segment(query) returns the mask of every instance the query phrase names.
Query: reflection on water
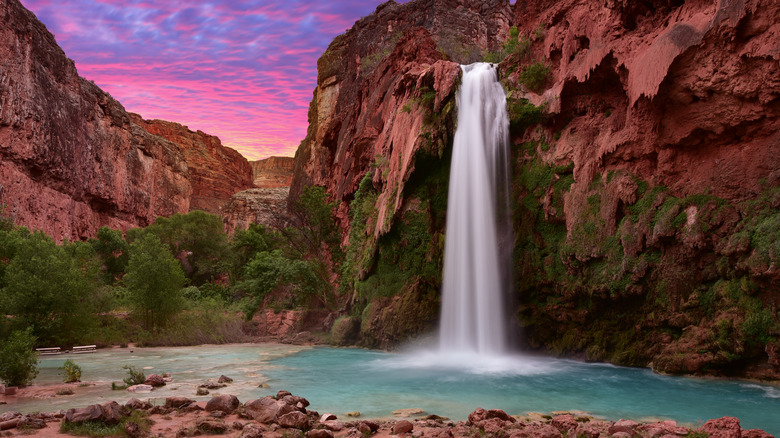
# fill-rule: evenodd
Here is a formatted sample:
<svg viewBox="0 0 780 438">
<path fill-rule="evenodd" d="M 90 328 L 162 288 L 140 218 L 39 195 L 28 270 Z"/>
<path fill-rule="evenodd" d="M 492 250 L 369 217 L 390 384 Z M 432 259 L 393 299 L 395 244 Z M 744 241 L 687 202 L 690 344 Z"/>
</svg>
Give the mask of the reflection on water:
<svg viewBox="0 0 780 438">
<path fill-rule="evenodd" d="M 41 400 L 19 399 L 0 410 L 49 411 L 113 400 L 124 402 L 134 396 L 126 391 L 111 391 L 111 382 L 119 382 L 127 375 L 121 366 L 152 367 L 147 373 L 171 373 L 175 382 L 138 398 L 153 396 L 158 401 L 173 395 L 205 400 L 211 396 L 195 397 L 196 387 L 206 379 L 215 379 L 223 374 L 236 380 L 228 387 L 211 393 L 232 393 L 242 401 L 273 394 L 282 389 L 304 396 L 312 403 L 311 409 L 338 414 L 358 410 L 366 417 L 384 417 L 401 408 L 421 408 L 428 412 L 460 420 L 477 407 L 504 409 L 511 414 L 522 414 L 527 412 L 584 411 L 609 419 L 673 419 L 690 425 L 727 415 L 740 418 L 743 428 L 761 428 L 774 435 L 780 435 L 780 388 L 751 383 L 661 376 L 645 370 L 545 358 L 511 357 L 488 359 L 470 357 L 444 357 L 410 353 L 399 355 L 357 349 L 315 348 L 264 344 L 141 349 L 114 349 L 86 355 L 62 355 L 43 358 L 36 385 L 60 383 L 57 367 L 70 358 L 82 367 L 84 381 L 98 381 L 95 387 L 75 388 L 76 395 Z M 267 383 L 269 388 L 258 388 L 260 383 Z"/>
</svg>

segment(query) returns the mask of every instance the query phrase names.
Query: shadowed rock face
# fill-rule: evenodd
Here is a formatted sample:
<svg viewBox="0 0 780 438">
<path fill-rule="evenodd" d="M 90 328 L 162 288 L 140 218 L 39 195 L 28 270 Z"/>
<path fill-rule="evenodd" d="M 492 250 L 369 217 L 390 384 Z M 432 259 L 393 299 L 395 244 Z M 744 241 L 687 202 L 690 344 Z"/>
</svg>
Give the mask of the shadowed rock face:
<svg viewBox="0 0 780 438">
<path fill-rule="evenodd" d="M 190 170 L 190 178 L 193 188 L 190 210 L 201 210 L 214 214 L 220 214 L 223 207 L 234 193 L 252 187 L 253 171 L 248 161 L 239 153 L 233 149 L 222 145 L 219 138 L 199 131 L 195 132 L 177 123 L 158 120 L 145 120 L 136 114 L 131 114 L 131 121 L 152 134 L 157 135 L 178 145 Z"/>
<path fill-rule="evenodd" d="M 178 147 L 172 143 L 148 133 L 132 123 L 128 114 L 119 103 L 92 83 L 79 77 L 74 64 L 57 45 L 53 35 L 17 0 L 1 0 L 0 5 L 0 187 L 0 201 L 17 224 L 44 231 L 56 239 L 81 239 L 95 235 L 98 228 L 104 225 L 121 229 L 149 224 L 155 218 L 189 210 L 192 191 L 189 169 Z"/>
</svg>

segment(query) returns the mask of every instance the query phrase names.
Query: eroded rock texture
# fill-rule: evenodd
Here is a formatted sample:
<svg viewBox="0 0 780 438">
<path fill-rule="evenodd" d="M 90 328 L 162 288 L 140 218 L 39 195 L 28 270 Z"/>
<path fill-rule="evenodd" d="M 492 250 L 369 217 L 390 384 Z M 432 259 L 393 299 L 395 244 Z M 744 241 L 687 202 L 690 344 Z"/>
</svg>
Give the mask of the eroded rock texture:
<svg viewBox="0 0 780 438">
<path fill-rule="evenodd" d="M 358 21 L 353 28 L 336 38 L 318 61 L 318 83 L 309 112 L 310 125 L 306 138 L 296 153 L 294 177 L 290 193 L 293 198 L 299 196 L 304 186 L 315 185 L 324 186 L 338 200 L 349 201 L 366 171 L 377 156 L 383 159 L 374 167 L 383 169 L 374 176 L 374 184 L 382 186 L 379 217 L 392 216 L 403 204 L 403 187 L 413 170 L 414 154 L 428 139 L 423 136 L 426 112 L 440 113 L 452 98 L 460 72 L 458 64 L 446 60 L 445 49 L 451 51 L 453 59 L 467 61 L 480 57 L 481 52 L 506 36 L 510 11 L 509 1 L 443 0 L 424 0 L 400 5 L 390 1 L 380 5 L 374 13 Z M 381 223 L 376 232 L 388 231 Z M 346 222 L 346 211 L 342 211 L 341 219 Z"/>
<path fill-rule="evenodd" d="M 239 153 L 233 149 L 222 145 L 219 138 L 200 131 L 195 132 L 180 124 L 159 120 L 145 120 L 136 114 L 131 114 L 131 120 L 151 134 L 157 135 L 178 145 L 189 168 L 193 192 L 190 204 L 190 210 L 201 210 L 214 214 L 220 214 L 223 207 L 236 192 L 253 187 L 253 169 L 247 160 Z"/>
<path fill-rule="evenodd" d="M 3 0 L 0 5 L 0 201 L 17 224 L 43 230 L 56 239 L 78 239 L 93 236 L 101 225 L 124 229 L 150 223 L 157 217 L 189 210 L 192 190 L 187 164 L 177 146 L 134 125 L 121 105 L 91 82 L 79 77 L 74 64 L 57 45 L 53 35 L 17 0 Z"/>
<path fill-rule="evenodd" d="M 519 291 L 528 342 L 534 347 L 632 365 L 651 365 L 665 372 L 742 374 L 770 377 L 780 371 L 768 362 L 767 342 L 777 330 L 777 305 L 780 300 L 780 241 L 775 233 L 766 231 L 776 225 L 780 177 L 780 9 L 776 3 L 764 1 L 716 0 L 676 2 L 526 2 L 515 5 L 515 20 L 533 41 L 528 53 L 515 55 L 503 63 L 504 82 L 516 101 L 526 99 L 545 108 L 542 123 L 515 134 L 517 187 L 522 203 L 517 212 Z M 521 71 L 539 59 L 552 69 L 543 87 L 533 92 L 523 83 Z"/>
<path fill-rule="evenodd" d="M 292 180 L 294 165 L 294 158 L 290 157 L 271 157 L 264 159 L 250 162 L 253 172 L 253 176 L 254 186 L 258 188 L 271 188 L 290 187 Z"/>
<path fill-rule="evenodd" d="M 339 216 L 348 248 L 341 288 L 352 293 L 351 303 L 362 308 L 360 336 L 365 345 L 388 346 L 431 327 L 437 319 L 441 261 L 451 139 L 455 129 L 452 114 L 459 72 L 453 61 L 473 61 L 489 51 L 501 54 L 500 79 L 507 90 L 514 152 L 516 299 L 526 345 L 557 353 L 684 373 L 748 374 L 762 378 L 779 375 L 772 337 L 780 332 L 777 310 L 780 299 L 780 194 L 780 6 L 767 0 L 611 1 L 601 2 L 539 0 L 520 2 L 419 1 L 398 5 L 389 1 L 334 41 L 318 63 L 318 85 L 310 108 L 308 136 L 297 152 L 291 195 L 293 199 L 308 185 L 323 185 L 339 204 Z M 511 47 L 502 45 L 516 25 L 521 39 Z"/>
</svg>

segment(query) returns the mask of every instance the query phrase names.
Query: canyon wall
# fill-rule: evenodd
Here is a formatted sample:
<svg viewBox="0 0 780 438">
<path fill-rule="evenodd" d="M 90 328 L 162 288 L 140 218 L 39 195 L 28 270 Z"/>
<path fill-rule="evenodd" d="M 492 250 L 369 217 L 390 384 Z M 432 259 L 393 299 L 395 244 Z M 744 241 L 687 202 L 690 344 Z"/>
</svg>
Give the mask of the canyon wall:
<svg viewBox="0 0 780 438">
<path fill-rule="evenodd" d="M 307 186 L 323 186 L 337 204 L 337 217 L 348 249 L 347 260 L 342 264 L 339 292 L 352 314 L 360 315 L 360 336 L 365 346 L 390 347 L 430 327 L 438 316 L 442 245 L 450 151 L 455 121 L 455 93 L 461 74 L 458 62 L 472 61 L 508 36 L 511 8 L 508 1 L 444 0 L 422 0 L 401 5 L 391 1 L 380 5 L 374 13 L 358 21 L 353 28 L 336 38 L 318 61 L 318 82 L 310 108 L 308 134 L 297 151 L 290 198 L 293 202 Z"/>
<path fill-rule="evenodd" d="M 270 188 L 289 187 L 292 181 L 294 165 L 294 158 L 290 157 L 271 157 L 261 160 L 249 162 L 253 172 L 253 183 L 255 188 Z"/>
<path fill-rule="evenodd" d="M 287 209 L 290 187 L 293 176 L 294 161 L 293 157 L 270 157 L 265 159 L 249 162 L 253 172 L 254 188 L 235 193 L 224 207 L 222 211 L 222 216 L 226 231 L 231 234 L 240 229 L 246 230 L 251 224 L 261 224 L 268 227 L 280 226 L 285 223 L 283 216 Z"/>
<path fill-rule="evenodd" d="M 131 121 L 150 133 L 161 137 L 178 145 L 188 165 L 193 191 L 189 210 L 200 210 L 219 215 L 223 207 L 234 193 L 253 187 L 253 169 L 249 162 L 239 153 L 233 149 L 222 145 L 219 138 L 200 131 L 195 132 L 180 124 L 161 120 L 145 120 L 137 114 L 130 114 Z"/>
<path fill-rule="evenodd" d="M 16 0 L 3 0 L 0 4 L 0 146 L 0 203 L 5 204 L 5 214 L 10 215 L 17 224 L 44 231 L 56 239 L 81 239 L 95 235 L 100 225 L 124 229 L 148 224 L 158 217 L 189 210 L 192 191 L 189 169 L 179 148 L 174 144 L 149 133 L 132 123 L 128 114 L 118 102 L 91 82 L 79 77 L 73 63 L 58 46 L 52 34 Z"/>
<path fill-rule="evenodd" d="M 527 347 L 565 355 L 682 373 L 712 373 L 775 377 L 780 376 L 778 306 L 780 298 L 780 121 L 780 7 L 766 0 L 614 1 L 599 3 L 576 1 L 481 2 L 420 0 L 400 5 L 388 1 L 334 41 L 318 62 L 318 84 L 309 110 L 309 133 L 297 152 L 291 194 L 293 200 L 309 185 L 322 185 L 339 204 L 338 216 L 348 252 L 340 281 L 340 293 L 350 296 L 348 324 L 358 324 L 354 341 L 373 346 L 390 346 L 433 327 L 437 318 L 450 150 L 453 132 L 454 94 L 460 74 L 455 64 L 483 57 L 497 62 L 508 98 L 514 154 L 516 315 L 523 328 L 519 339 Z"/>
<path fill-rule="evenodd" d="M 223 146 L 218 138 L 199 132 L 194 132 L 179 124 L 157 120 L 147 121 L 137 115 L 126 112 L 122 105 L 90 81 L 79 77 L 74 64 L 58 46 L 52 33 L 16 0 L 1 0 L 0 5 L 0 127 L 0 203 L 17 224 L 44 231 L 56 239 L 78 240 L 93 237 L 101 225 L 121 230 L 148 225 L 158 217 L 200 209 L 216 214 L 235 192 L 252 187 L 252 167 L 238 152 Z"/>
</svg>

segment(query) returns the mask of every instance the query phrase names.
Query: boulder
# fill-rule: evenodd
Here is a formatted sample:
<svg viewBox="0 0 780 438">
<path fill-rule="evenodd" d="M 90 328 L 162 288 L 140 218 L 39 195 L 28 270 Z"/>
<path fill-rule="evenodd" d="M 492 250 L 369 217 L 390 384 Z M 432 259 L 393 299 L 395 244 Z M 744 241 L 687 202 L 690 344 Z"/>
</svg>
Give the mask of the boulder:
<svg viewBox="0 0 780 438">
<path fill-rule="evenodd" d="M 88 406 L 84 408 L 74 409 L 69 409 L 65 415 L 64 421 L 71 423 L 80 423 L 88 421 L 92 421 L 101 422 L 107 424 L 118 424 L 123 415 L 123 408 L 117 403 L 112 401 L 101 405 L 96 404 Z"/>
<path fill-rule="evenodd" d="M 369 420 L 366 420 L 361 423 L 364 424 L 369 428 L 372 433 L 376 432 L 379 430 L 380 426 L 377 422 Z"/>
<path fill-rule="evenodd" d="M 233 381 L 233 379 L 224 375 L 222 375 L 218 378 L 217 382 L 221 384 L 232 383 Z"/>
<path fill-rule="evenodd" d="M 401 420 L 396 422 L 392 429 L 392 435 L 399 435 L 412 432 L 414 428 L 413 424 L 406 420 Z"/>
<path fill-rule="evenodd" d="M 165 407 L 169 408 L 180 409 L 185 407 L 195 402 L 196 401 L 185 397 L 167 397 L 165 403 Z"/>
<path fill-rule="evenodd" d="M 551 421 L 551 425 L 556 428 L 562 433 L 567 433 L 572 430 L 576 430 L 580 424 L 576 420 L 573 415 L 559 415 L 554 417 Z"/>
<path fill-rule="evenodd" d="M 337 420 L 337 416 L 331 413 L 326 413 L 322 415 L 319 420 L 322 424 L 323 423 L 327 421 Z"/>
<path fill-rule="evenodd" d="M 486 415 L 486 419 L 491 419 L 496 418 L 507 422 L 514 423 L 516 420 L 510 416 L 504 411 L 499 409 L 492 409 L 487 411 Z"/>
<path fill-rule="evenodd" d="M 367 437 L 373 434 L 373 433 L 371 429 L 365 422 L 361 422 L 357 427 L 358 432 L 359 432 L 365 437 Z"/>
<path fill-rule="evenodd" d="M 46 428 L 46 422 L 43 418 L 38 418 L 32 415 L 25 415 L 18 420 L 17 428 L 22 429 L 42 429 Z"/>
<path fill-rule="evenodd" d="M 255 424 L 247 424 L 243 429 L 241 434 L 238 438 L 263 438 L 265 429 L 261 425 Z"/>
<path fill-rule="evenodd" d="M 285 428 L 291 428 L 303 430 L 309 429 L 311 426 L 311 421 L 305 413 L 297 411 L 293 411 L 287 413 L 283 415 L 278 416 L 278 424 Z"/>
<path fill-rule="evenodd" d="M 144 382 L 145 385 L 149 385 L 153 387 L 161 387 L 166 385 L 166 383 L 163 377 L 157 374 L 151 374 L 146 377 L 146 378 Z"/>
<path fill-rule="evenodd" d="M 321 424 L 330 431 L 337 432 L 344 430 L 344 426 L 341 422 L 333 420 L 329 420 L 327 421 L 322 421 Z"/>
<path fill-rule="evenodd" d="M 22 416 L 22 414 L 18 412 L 11 411 L 0 414 L 0 423 L 12 420 Z"/>
<path fill-rule="evenodd" d="M 220 420 L 210 419 L 199 419 L 196 423 L 196 428 L 199 432 L 207 434 L 211 434 L 215 435 L 224 434 L 229 428 L 227 424 Z"/>
<path fill-rule="evenodd" d="M 206 405 L 205 410 L 210 412 L 217 411 L 221 411 L 227 414 L 234 412 L 238 407 L 240 403 L 237 397 L 233 395 L 218 395 L 209 400 Z"/>
<path fill-rule="evenodd" d="M 267 424 L 275 422 L 277 414 L 279 411 L 280 407 L 276 400 L 272 397 L 268 396 L 261 399 L 250 400 L 245 405 L 246 413 L 256 421 Z"/>
<path fill-rule="evenodd" d="M 610 426 L 608 431 L 610 435 L 614 435 L 617 433 L 621 432 L 629 434 L 629 436 L 633 435 L 634 431 L 639 425 L 637 422 L 630 420 L 625 420 L 621 419 Z"/>
<path fill-rule="evenodd" d="M 144 384 L 140 384 L 138 385 L 132 385 L 125 389 L 129 392 L 138 393 L 148 393 L 152 391 L 154 389 L 153 386 Z"/>
<path fill-rule="evenodd" d="M 772 438 L 774 437 L 770 434 L 762 430 L 758 429 L 752 429 L 750 430 L 743 430 L 742 433 L 742 438 Z"/>
<path fill-rule="evenodd" d="M 710 438 L 741 438 L 741 428 L 739 419 L 732 417 L 721 417 L 723 418 L 709 420 L 698 430 L 707 433 Z"/>
<path fill-rule="evenodd" d="M 328 430 L 322 429 L 317 429 L 315 430 L 311 430 L 307 432 L 306 431 L 305 438 L 333 438 L 334 436 L 332 432 Z"/>
<path fill-rule="evenodd" d="M 132 398 L 126 402 L 125 406 L 132 410 L 146 410 L 152 408 L 152 404 L 147 401 L 142 401 L 136 398 Z"/>
</svg>

